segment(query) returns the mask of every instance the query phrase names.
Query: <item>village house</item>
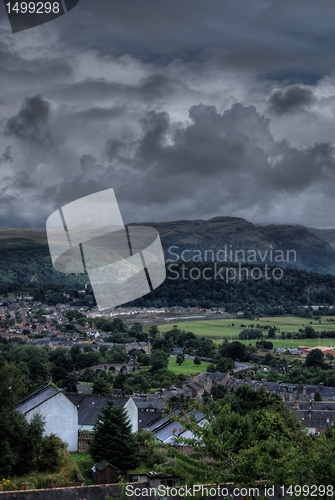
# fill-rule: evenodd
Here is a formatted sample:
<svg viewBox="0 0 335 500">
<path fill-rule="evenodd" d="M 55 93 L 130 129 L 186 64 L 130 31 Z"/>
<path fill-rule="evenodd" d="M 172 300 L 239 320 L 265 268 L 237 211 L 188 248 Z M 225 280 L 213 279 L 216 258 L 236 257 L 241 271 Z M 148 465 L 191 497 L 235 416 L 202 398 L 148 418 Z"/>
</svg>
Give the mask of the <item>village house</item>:
<svg viewBox="0 0 335 500">
<path fill-rule="evenodd" d="M 78 447 L 78 412 L 76 406 L 64 395 L 60 389 L 58 390 L 51 386 L 45 386 L 36 389 L 20 399 L 15 410 L 24 414 L 27 420 L 30 421 L 34 415 L 39 414 L 42 416 L 45 422 L 45 435 L 54 434 L 61 438 L 66 445 L 69 451 L 77 451 Z"/>
<path fill-rule="evenodd" d="M 125 409 L 132 428 L 132 432 L 136 432 L 143 429 L 147 429 L 150 423 L 163 413 L 166 407 L 166 402 L 163 396 L 149 395 L 143 397 L 132 395 L 125 405 Z"/>
<path fill-rule="evenodd" d="M 186 444 L 176 442 L 176 438 L 185 439 L 191 439 L 195 437 L 192 432 L 185 429 L 182 423 L 186 417 L 182 411 L 178 410 L 174 410 L 175 413 L 181 421 L 176 421 L 173 415 L 162 415 L 154 420 L 148 427 L 157 440 L 165 444 L 181 447 L 185 450 L 190 447 Z M 193 415 L 198 425 L 201 426 L 205 424 L 206 420 L 203 413 L 199 410 L 194 410 Z M 188 416 L 190 416 L 191 412 L 187 412 Z"/>
</svg>

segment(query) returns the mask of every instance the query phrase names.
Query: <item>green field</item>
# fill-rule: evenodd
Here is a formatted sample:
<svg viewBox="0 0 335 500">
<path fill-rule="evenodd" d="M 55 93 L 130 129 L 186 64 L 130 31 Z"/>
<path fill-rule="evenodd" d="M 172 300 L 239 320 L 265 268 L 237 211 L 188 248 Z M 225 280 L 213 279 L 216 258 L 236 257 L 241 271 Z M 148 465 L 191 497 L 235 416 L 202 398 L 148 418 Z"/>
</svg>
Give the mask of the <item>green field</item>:
<svg viewBox="0 0 335 500">
<path fill-rule="evenodd" d="M 193 359 L 190 359 L 186 358 L 184 362 L 179 366 L 176 362 L 176 358 L 169 358 L 169 362 L 168 369 L 178 375 L 179 374 L 183 374 L 188 376 L 192 374 L 198 373 L 202 373 L 206 372 L 207 368 L 207 367 L 210 363 L 202 361 L 200 365 L 195 365 Z"/>
<path fill-rule="evenodd" d="M 335 323 L 326 320 L 329 318 L 334 320 L 334 317 L 322 317 L 320 321 L 307 318 L 301 318 L 288 316 L 280 317 L 265 317 L 254 320 L 239 318 L 215 320 L 204 320 L 181 322 L 175 323 L 179 329 L 192 332 L 196 335 L 211 339 L 216 344 L 221 343 L 225 338 L 230 341 L 237 340 L 238 336 L 242 329 L 251 325 L 257 326 L 257 324 L 261 326 L 276 326 L 279 330 L 276 334 L 276 338 L 271 340 L 275 347 L 296 347 L 300 345 L 316 346 L 319 345 L 324 346 L 335 345 L 335 339 L 318 338 L 314 339 L 291 339 L 289 334 L 297 332 L 299 329 L 309 325 L 313 327 L 316 332 L 326 330 L 335 330 Z M 173 323 L 158 325 L 159 330 L 164 333 L 172 329 Z M 286 339 L 281 339 L 281 332 L 285 332 L 288 334 Z M 245 340 L 244 343 L 255 344 L 257 340 Z M 266 339 L 266 331 L 264 336 Z"/>
</svg>

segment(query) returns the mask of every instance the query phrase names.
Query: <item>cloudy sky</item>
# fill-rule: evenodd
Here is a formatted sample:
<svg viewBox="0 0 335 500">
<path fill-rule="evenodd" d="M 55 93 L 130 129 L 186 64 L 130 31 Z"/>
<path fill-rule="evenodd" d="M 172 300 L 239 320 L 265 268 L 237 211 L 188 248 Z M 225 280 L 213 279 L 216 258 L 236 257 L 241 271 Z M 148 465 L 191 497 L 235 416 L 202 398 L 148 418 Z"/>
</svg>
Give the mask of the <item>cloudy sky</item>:
<svg viewBox="0 0 335 500">
<path fill-rule="evenodd" d="M 81 0 L 76 8 L 53 22 L 16 34 L 11 33 L 3 2 L 0 11 L 0 227 L 44 227 L 47 217 L 57 208 L 78 198 L 108 188 L 114 188 L 125 222 L 162 221 L 181 219 L 205 219 L 222 215 L 242 217 L 255 223 L 296 223 L 317 227 L 335 227 L 335 152 L 334 148 L 335 80 L 335 4 L 332 0 L 134 0 Z"/>
</svg>

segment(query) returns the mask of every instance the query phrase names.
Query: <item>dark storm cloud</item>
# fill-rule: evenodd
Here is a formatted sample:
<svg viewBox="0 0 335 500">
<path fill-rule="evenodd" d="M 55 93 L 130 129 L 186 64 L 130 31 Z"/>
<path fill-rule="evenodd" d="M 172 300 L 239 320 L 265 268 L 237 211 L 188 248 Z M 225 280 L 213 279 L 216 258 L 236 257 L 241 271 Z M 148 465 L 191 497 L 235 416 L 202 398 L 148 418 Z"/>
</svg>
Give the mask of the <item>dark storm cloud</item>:
<svg viewBox="0 0 335 500">
<path fill-rule="evenodd" d="M 26 97 L 18 114 L 8 119 L 4 131 L 5 135 L 16 138 L 16 139 L 33 143 L 40 144 L 47 141 L 50 142 L 51 140 L 49 133 L 45 128 L 46 125 L 51 115 L 51 108 L 49 102 L 43 99 L 42 95 L 37 95 L 30 98 Z"/>
<path fill-rule="evenodd" d="M 139 83 L 135 83 L 129 84 L 112 82 L 102 78 L 93 79 L 89 78 L 79 82 L 55 91 L 55 95 L 57 98 L 78 102 L 83 101 L 90 102 L 102 102 L 110 100 L 126 99 L 144 103 L 149 102 L 153 102 L 161 100 L 165 101 L 169 98 L 177 97 L 178 93 L 186 92 L 190 95 L 196 97 L 197 92 L 188 88 L 186 84 L 179 80 L 157 73 L 141 79 Z"/>
<path fill-rule="evenodd" d="M 7 188 L 10 187 L 21 190 L 27 189 L 29 190 L 32 188 L 36 188 L 36 183 L 29 174 L 23 171 L 22 171 L 11 177 L 4 177 L 3 182 L 7 183 Z"/>
<path fill-rule="evenodd" d="M 282 191 L 286 193 L 298 193 L 309 187 L 316 187 L 322 191 L 326 189 L 329 182 L 334 188 L 335 176 L 335 150 L 334 145 L 327 143 L 320 143 L 307 148 L 301 149 L 290 147 L 283 147 L 281 158 L 277 163 L 275 168 L 265 171 L 260 181 L 278 192 Z"/>
<path fill-rule="evenodd" d="M 273 112 L 278 115 L 283 115 L 292 113 L 303 110 L 313 103 L 315 99 L 313 92 L 310 89 L 301 87 L 297 85 L 289 87 L 283 90 L 277 90 L 270 96 L 269 101 L 269 109 Z"/>
<path fill-rule="evenodd" d="M 111 187 L 115 189 L 122 213 L 127 221 L 138 220 L 169 220 L 180 217 L 203 217 L 239 211 L 255 210 L 263 214 L 277 203 L 283 194 L 303 194 L 314 186 L 326 193 L 328 186 L 335 183 L 334 147 L 327 143 L 320 143 L 307 148 L 295 148 L 286 141 L 275 141 L 269 130 L 269 120 L 259 114 L 254 106 L 246 107 L 237 103 L 220 115 L 215 107 L 201 104 L 192 107 L 189 112 L 190 123 L 175 125 L 167 112 L 150 111 L 141 121 L 141 136 L 128 137 L 126 145 L 121 141 L 109 139 L 104 147 L 111 164 L 107 167 L 100 165 L 92 155 L 84 155 L 80 161 L 81 169 L 80 174 L 45 189 L 41 197 L 53 201 L 54 206 L 60 206 L 80 197 Z"/>
<path fill-rule="evenodd" d="M 10 137 L 10 142 L 0 142 L 0 157 L 4 204 L 0 216 L 7 217 L 7 224 L 42 224 L 54 209 L 87 194 L 113 187 L 127 221 L 207 218 L 217 215 L 238 215 L 257 221 L 266 218 L 277 222 L 285 209 L 290 210 L 290 222 L 297 222 L 296 210 L 298 196 L 306 221 L 315 214 L 319 199 L 320 214 L 333 201 L 334 176 L 332 118 L 335 112 L 334 78 L 328 74 L 335 63 L 333 17 L 335 10 L 334 1 L 296 0 L 226 0 L 158 0 L 98 0 L 81 0 L 77 8 L 58 20 L 14 38 L 8 38 L 4 19 L 0 20 L 6 34 L 0 41 L 0 129 Z M 318 75 L 326 77 L 310 91 L 301 85 L 307 74 L 313 79 Z M 4 149 L 9 143 L 13 146 L 14 158 Z M 315 114 L 299 113 L 313 105 Z M 23 210 L 18 214 L 18 199 Z"/>
<path fill-rule="evenodd" d="M 12 150 L 11 146 L 7 146 L 5 150 L 0 157 L 0 165 L 3 163 L 7 162 L 11 162 L 13 161 Z"/>
<path fill-rule="evenodd" d="M 104 108 L 98 107 L 90 108 L 85 110 L 72 113 L 72 118 L 80 121 L 83 120 L 88 121 L 108 121 L 112 119 L 121 116 L 124 111 L 121 107 L 116 106 L 111 108 Z"/>
<path fill-rule="evenodd" d="M 190 109 L 192 124 L 178 127 L 174 132 L 172 141 L 163 140 L 171 133 L 171 124 L 166 113 L 150 113 L 143 125 L 143 135 L 134 148 L 134 161 L 136 171 L 141 173 L 140 180 L 141 194 L 129 186 L 120 186 L 120 190 L 123 194 L 122 199 L 131 203 L 143 196 L 150 203 L 172 208 L 173 200 L 188 199 L 190 206 L 190 213 L 198 214 L 200 205 L 207 210 L 213 209 L 218 213 L 226 213 L 228 207 L 236 209 L 258 207 L 262 211 L 274 205 L 282 194 L 294 193 L 301 194 L 310 188 L 317 186 L 320 191 L 326 192 L 329 185 L 334 186 L 335 178 L 334 146 L 328 143 L 322 143 L 306 148 L 295 148 L 286 141 L 276 142 L 269 131 L 269 121 L 258 114 L 254 106 L 245 107 L 238 103 L 221 115 L 213 106 L 197 105 Z M 135 187 L 139 188 L 139 180 Z"/>
<path fill-rule="evenodd" d="M 138 2 L 131 0 L 100 0 L 96 3 L 89 0 L 82 0 L 77 10 L 62 18 L 61 26 L 65 35 L 58 42 L 63 45 L 70 43 L 67 34 L 71 29 L 72 43 L 79 45 L 84 50 L 94 46 L 102 53 L 118 55 L 131 54 L 146 61 L 155 61 L 163 65 L 180 58 L 200 68 L 205 60 L 212 60 L 226 70 L 232 68 L 275 75 L 286 74 L 286 78 L 301 80 L 318 77 L 335 65 L 335 54 L 333 49 L 335 38 L 333 27 L 334 3 L 330 0 L 321 0 L 317 3 L 313 0 L 297 0 L 293 2 L 289 0 L 246 0 L 232 1 L 212 0 L 208 2 L 201 0 L 145 0 Z"/>
</svg>

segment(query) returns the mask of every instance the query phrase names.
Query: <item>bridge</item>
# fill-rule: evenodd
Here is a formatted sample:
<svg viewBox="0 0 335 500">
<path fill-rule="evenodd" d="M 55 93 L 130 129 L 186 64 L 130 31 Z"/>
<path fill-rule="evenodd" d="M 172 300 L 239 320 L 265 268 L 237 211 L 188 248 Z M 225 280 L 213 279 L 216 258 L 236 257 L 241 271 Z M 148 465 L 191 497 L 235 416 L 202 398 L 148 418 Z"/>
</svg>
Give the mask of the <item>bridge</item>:
<svg viewBox="0 0 335 500">
<path fill-rule="evenodd" d="M 121 373 L 125 374 L 130 373 L 138 369 L 139 367 L 137 364 L 133 363 L 124 363 L 122 364 L 102 364 L 89 367 L 76 371 L 77 374 L 79 378 L 82 376 L 86 369 L 88 369 L 93 370 L 97 375 L 101 372 L 105 372 L 106 373 L 110 372 L 115 373 Z"/>
</svg>

